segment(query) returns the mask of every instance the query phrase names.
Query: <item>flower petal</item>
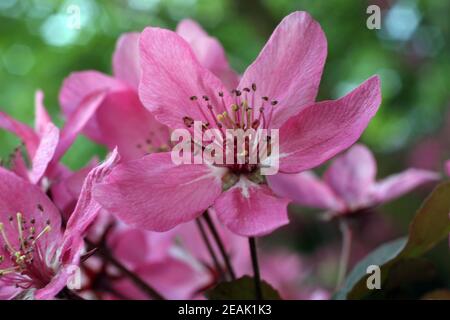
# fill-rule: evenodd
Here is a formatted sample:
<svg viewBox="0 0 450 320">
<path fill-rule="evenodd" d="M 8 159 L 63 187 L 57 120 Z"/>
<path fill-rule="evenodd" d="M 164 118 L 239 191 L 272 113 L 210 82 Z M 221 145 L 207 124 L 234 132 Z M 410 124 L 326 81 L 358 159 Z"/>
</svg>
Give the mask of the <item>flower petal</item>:
<svg viewBox="0 0 450 320">
<path fill-rule="evenodd" d="M 450 160 L 446 162 L 446 172 L 449 177 L 450 175 Z"/>
<path fill-rule="evenodd" d="M 333 189 L 336 195 L 343 199 L 346 204 L 349 208 L 357 208 L 363 206 L 368 200 L 369 192 L 375 182 L 377 168 L 375 160 L 369 149 L 363 145 L 358 144 L 354 146 L 345 153 L 335 158 L 324 175 L 325 182 Z"/>
<path fill-rule="evenodd" d="M 137 90 L 141 73 L 140 67 L 139 56 L 139 33 L 135 32 L 131 33 L 126 33 L 120 36 L 120 37 L 116 44 L 116 48 L 113 55 L 113 72 L 114 76 L 122 80 L 136 90 Z"/>
<path fill-rule="evenodd" d="M 152 262 L 141 265 L 133 271 L 142 279 L 153 287 L 167 299 L 191 299 L 198 289 L 205 286 L 210 277 L 207 274 L 199 272 L 185 262 L 168 256 L 164 261 Z M 114 288 L 119 292 L 123 293 L 128 299 L 143 300 L 148 300 L 148 297 L 128 279 L 124 279 L 113 283 Z"/>
<path fill-rule="evenodd" d="M 374 204 L 383 203 L 387 202 L 407 193 L 417 187 L 429 182 L 439 180 L 440 176 L 435 172 L 413 168 L 398 174 L 390 176 L 378 182 L 373 186 L 372 197 Z"/>
<path fill-rule="evenodd" d="M 168 145 L 170 140 L 169 131 L 166 126 L 158 122 L 148 110 L 144 108 L 140 102 L 136 92 L 131 90 L 109 93 L 106 103 L 97 111 L 97 121 L 106 145 L 111 149 L 117 146 L 123 160 L 126 161 L 139 158 L 149 153 L 158 151 L 158 149 Z"/>
<path fill-rule="evenodd" d="M 278 195 L 292 200 L 300 205 L 321 209 L 338 210 L 343 206 L 342 202 L 325 183 L 319 180 L 315 174 L 311 170 L 296 174 L 284 174 L 280 173 L 276 175 L 266 177 L 270 188 Z"/>
<path fill-rule="evenodd" d="M 0 111 L 0 127 L 14 134 L 22 140 L 26 147 L 30 158 L 34 157 L 34 155 L 39 144 L 39 138 L 32 128 L 14 119 L 5 113 Z"/>
<path fill-rule="evenodd" d="M 199 62 L 217 76 L 226 85 L 229 90 L 236 89 L 239 82 L 239 76 L 231 69 L 227 60 L 225 52 L 222 46 L 218 40 L 208 35 L 197 22 L 190 19 L 184 19 L 177 25 L 176 32 L 190 44 Z"/>
<path fill-rule="evenodd" d="M 221 193 L 221 176 L 215 174 L 212 168 L 205 165 L 175 165 L 171 159 L 171 153 L 156 153 L 120 165 L 115 169 L 105 182 L 97 187 L 95 191 L 95 197 L 109 212 L 116 215 L 126 223 L 132 226 L 160 232 L 169 230 L 177 225 L 194 219 L 210 206 Z"/>
<path fill-rule="evenodd" d="M 281 128 L 279 133 L 280 147 L 280 171 L 287 173 L 296 173 L 316 167 L 356 142 L 378 109 L 381 102 L 380 83 L 378 76 L 374 76 L 345 96 L 335 101 L 326 101 L 311 105 L 305 108 L 297 115 L 286 122 Z"/>
<path fill-rule="evenodd" d="M 42 135 L 48 123 L 52 122 L 50 117 L 43 102 L 44 98 L 44 94 L 41 90 L 37 90 L 35 94 L 35 128 L 36 132 L 40 135 Z"/>
<path fill-rule="evenodd" d="M 54 157 L 59 141 L 59 130 L 52 122 L 48 123 L 43 132 L 40 143 L 32 160 L 32 169 L 29 176 L 31 183 L 36 184 L 42 177 L 45 173 L 47 169 L 49 164 Z"/>
<path fill-rule="evenodd" d="M 104 101 L 106 96 L 106 90 L 92 92 L 81 100 L 80 105 L 69 115 L 65 124 L 61 132 L 61 140 L 56 151 L 54 161 L 58 162 L 68 149 L 72 145 L 80 131 L 84 128 L 93 116 L 97 110 Z"/>
<path fill-rule="evenodd" d="M 174 129 L 186 127 L 183 119 L 186 117 L 214 124 L 215 119 L 208 115 L 208 109 L 201 96 L 207 96 L 209 99 L 208 103 L 212 105 L 215 110 L 215 114 L 225 111 L 223 104 L 219 96 L 219 92 L 223 92 L 225 105 L 230 106 L 232 101 L 225 87 L 217 77 L 200 64 L 188 43 L 176 33 L 168 30 L 156 28 L 146 28 L 142 33 L 140 39 L 140 55 L 142 67 L 142 76 L 139 91 L 140 98 L 145 107 L 151 111 L 159 121 Z M 199 98 L 194 101 L 190 98 L 194 96 Z"/>
<path fill-rule="evenodd" d="M 88 227 L 96 217 L 101 208 L 93 196 L 94 187 L 102 183 L 105 178 L 110 174 L 112 169 L 116 166 L 120 159 L 118 152 L 114 150 L 105 161 L 90 171 L 85 180 L 76 206 L 68 221 L 66 228 L 66 234 L 69 235 L 75 233 L 82 234 L 86 231 Z"/>
<path fill-rule="evenodd" d="M 220 221 L 233 232 L 242 236 L 261 236 L 266 235 L 289 222 L 287 214 L 287 207 L 289 200 L 277 197 L 267 185 L 258 185 L 242 177 L 239 182 L 232 188 L 224 193 L 215 201 L 214 206 Z"/>
<path fill-rule="evenodd" d="M 85 98 L 95 92 L 106 91 L 116 91 L 129 88 L 125 83 L 106 75 L 96 71 L 83 71 L 71 73 L 64 81 L 59 94 L 59 101 L 63 112 L 66 117 L 68 117 L 75 112 Z M 89 138 L 99 143 L 103 143 L 101 134 L 99 131 L 95 117 L 93 117 L 86 126 L 84 131 Z"/>
<path fill-rule="evenodd" d="M 245 72 L 239 85 L 241 89 L 245 87 L 250 88 L 254 82 L 257 86 L 256 95 L 256 101 L 261 101 L 263 95 L 279 102 L 274 112 L 271 124 L 272 128 L 279 128 L 286 120 L 295 115 L 305 106 L 314 103 L 317 93 L 327 53 L 327 43 L 326 38 L 319 24 L 306 12 L 294 12 L 283 19 L 274 31 L 267 43 L 253 63 Z"/>
</svg>

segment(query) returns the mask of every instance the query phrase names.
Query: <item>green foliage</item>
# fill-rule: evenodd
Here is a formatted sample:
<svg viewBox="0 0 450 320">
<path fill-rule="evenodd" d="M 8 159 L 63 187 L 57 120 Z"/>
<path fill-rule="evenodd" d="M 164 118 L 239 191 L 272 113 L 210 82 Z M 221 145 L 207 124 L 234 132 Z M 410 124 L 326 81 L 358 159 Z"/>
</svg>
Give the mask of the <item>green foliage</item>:
<svg viewBox="0 0 450 320">
<path fill-rule="evenodd" d="M 234 281 L 220 283 L 214 288 L 210 290 L 207 294 L 209 299 L 218 300 L 254 300 L 255 296 L 254 279 L 248 276 L 244 276 Z M 277 291 L 264 281 L 261 282 L 262 295 L 265 300 L 280 300 L 280 297 Z"/>
<path fill-rule="evenodd" d="M 384 245 L 377 249 L 369 255 L 355 267 L 346 280 L 342 288 L 335 294 L 335 299 L 359 299 L 369 297 L 372 292 L 367 287 L 366 281 L 369 276 L 366 272 L 368 265 L 377 265 L 381 267 L 381 276 L 382 280 L 381 291 L 385 291 L 392 286 L 392 281 L 398 281 L 399 275 L 403 276 L 412 270 L 424 270 L 420 267 L 429 268 L 423 262 L 419 262 L 418 258 L 422 256 L 440 242 L 448 237 L 450 232 L 450 182 L 446 182 L 438 186 L 426 200 L 415 216 L 410 226 L 409 234 L 407 240 L 400 239 Z M 423 276 L 426 272 L 419 272 L 417 275 Z M 410 282 L 417 277 L 410 277 Z"/>
</svg>

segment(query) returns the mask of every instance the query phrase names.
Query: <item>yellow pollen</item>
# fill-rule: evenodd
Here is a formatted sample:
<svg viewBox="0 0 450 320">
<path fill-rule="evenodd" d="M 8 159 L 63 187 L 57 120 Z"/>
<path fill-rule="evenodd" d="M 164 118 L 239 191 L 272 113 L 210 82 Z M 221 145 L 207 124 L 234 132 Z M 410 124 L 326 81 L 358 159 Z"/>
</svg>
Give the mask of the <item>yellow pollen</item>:
<svg viewBox="0 0 450 320">
<path fill-rule="evenodd" d="M 223 114 L 218 114 L 216 117 L 219 122 L 223 122 L 224 118 Z"/>
</svg>

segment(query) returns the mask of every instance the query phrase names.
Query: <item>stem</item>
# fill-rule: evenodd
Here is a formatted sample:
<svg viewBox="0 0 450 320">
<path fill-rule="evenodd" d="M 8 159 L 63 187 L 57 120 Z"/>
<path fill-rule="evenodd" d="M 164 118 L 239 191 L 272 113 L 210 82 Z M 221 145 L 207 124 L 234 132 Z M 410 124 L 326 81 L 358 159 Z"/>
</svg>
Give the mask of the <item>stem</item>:
<svg viewBox="0 0 450 320">
<path fill-rule="evenodd" d="M 212 259 L 216 269 L 219 273 L 221 277 L 221 279 L 224 275 L 224 272 L 220 264 L 208 237 L 201 221 L 199 218 L 196 218 L 196 223 L 200 232 L 202 238 Z"/>
<path fill-rule="evenodd" d="M 342 218 L 339 222 L 339 225 L 342 236 L 342 247 L 339 264 L 338 278 L 337 279 L 336 289 L 340 288 L 345 278 L 351 254 L 352 238 L 352 231 L 346 219 Z"/>
<path fill-rule="evenodd" d="M 251 257 L 254 275 L 255 295 L 256 300 L 263 300 L 261 285 L 260 273 L 259 269 L 257 253 L 256 242 L 254 237 L 249 237 L 249 246 L 251 254 Z"/>
<path fill-rule="evenodd" d="M 225 248 L 221 239 L 210 216 L 209 215 L 207 210 L 203 213 L 203 217 L 205 220 L 221 253 L 222 257 L 224 261 L 228 272 L 232 280 L 236 279 L 235 273 L 232 266 L 228 255 L 226 252 Z"/>
<path fill-rule="evenodd" d="M 120 272 L 126 276 L 143 292 L 153 299 L 158 300 L 165 300 L 165 298 L 158 292 L 150 286 L 143 280 L 137 275 L 128 269 L 120 262 L 116 258 L 112 256 L 105 246 L 99 246 L 96 253 L 103 257 L 107 261 L 117 268 Z M 85 240 L 90 246 L 97 247 L 94 243 L 87 239 Z"/>
</svg>

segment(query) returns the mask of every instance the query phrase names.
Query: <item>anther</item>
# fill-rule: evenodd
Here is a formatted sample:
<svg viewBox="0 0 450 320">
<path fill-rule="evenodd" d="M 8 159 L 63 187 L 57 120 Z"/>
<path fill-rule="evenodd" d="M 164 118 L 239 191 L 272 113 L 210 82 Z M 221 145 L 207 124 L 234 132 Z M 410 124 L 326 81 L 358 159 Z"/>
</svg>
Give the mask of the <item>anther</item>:
<svg viewBox="0 0 450 320">
<path fill-rule="evenodd" d="M 38 204 L 37 207 L 39 211 L 43 212 L 44 210 L 43 206 L 40 204 Z"/>
<path fill-rule="evenodd" d="M 209 101 L 209 97 L 205 95 L 202 96 L 202 97 L 205 101 Z"/>
<path fill-rule="evenodd" d="M 270 99 L 266 96 L 264 96 L 261 98 L 265 101 L 268 101 Z"/>
<path fill-rule="evenodd" d="M 246 87 L 243 89 L 243 91 L 248 92 L 250 92 L 250 89 Z"/>
<path fill-rule="evenodd" d="M 241 96 L 242 93 L 240 92 L 242 91 L 236 90 L 235 91 L 236 96 Z"/>
<path fill-rule="evenodd" d="M 225 94 L 221 91 L 219 92 L 218 93 L 219 97 L 223 97 L 224 95 Z"/>
<path fill-rule="evenodd" d="M 255 83 L 251 83 L 253 84 L 251 86 L 253 91 L 256 91 L 256 87 L 257 88 Z"/>
<path fill-rule="evenodd" d="M 272 107 L 273 106 L 277 105 L 278 101 L 277 100 L 273 100 L 271 103 Z"/>
<path fill-rule="evenodd" d="M 183 116 L 183 121 L 185 125 L 189 128 L 192 127 L 192 126 L 194 122 L 194 121 L 191 117 L 185 116 L 184 118 Z"/>
<path fill-rule="evenodd" d="M 193 101 L 197 100 L 197 96 L 192 96 L 191 95 L 190 100 Z"/>
</svg>

